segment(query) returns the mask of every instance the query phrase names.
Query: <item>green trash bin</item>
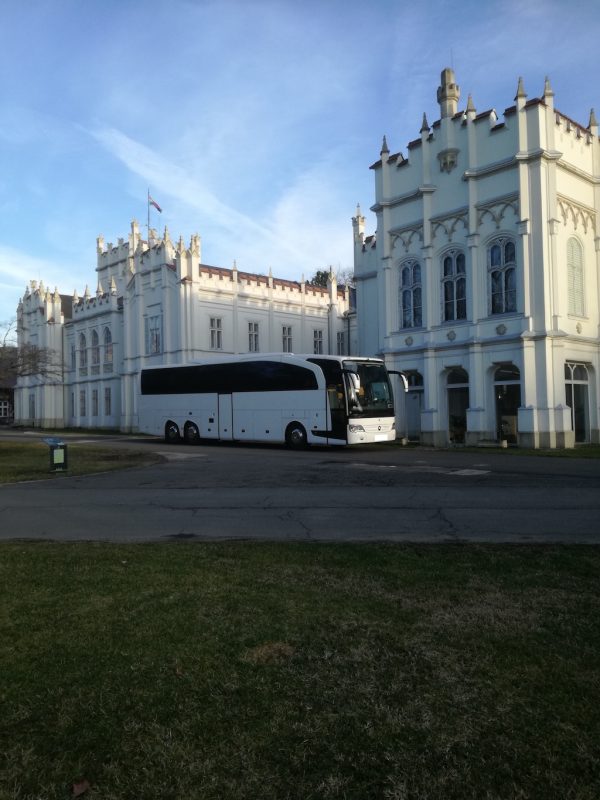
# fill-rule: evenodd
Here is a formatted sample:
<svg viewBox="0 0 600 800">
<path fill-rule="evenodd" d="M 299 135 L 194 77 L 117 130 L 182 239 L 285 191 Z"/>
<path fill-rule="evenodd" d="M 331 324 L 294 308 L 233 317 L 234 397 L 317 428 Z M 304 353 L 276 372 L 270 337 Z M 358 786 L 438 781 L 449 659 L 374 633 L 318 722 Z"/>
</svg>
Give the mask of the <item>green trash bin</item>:
<svg viewBox="0 0 600 800">
<path fill-rule="evenodd" d="M 43 439 L 50 449 L 50 472 L 59 472 L 66 471 L 68 467 L 67 450 L 67 446 L 62 440 L 52 437 Z"/>
</svg>

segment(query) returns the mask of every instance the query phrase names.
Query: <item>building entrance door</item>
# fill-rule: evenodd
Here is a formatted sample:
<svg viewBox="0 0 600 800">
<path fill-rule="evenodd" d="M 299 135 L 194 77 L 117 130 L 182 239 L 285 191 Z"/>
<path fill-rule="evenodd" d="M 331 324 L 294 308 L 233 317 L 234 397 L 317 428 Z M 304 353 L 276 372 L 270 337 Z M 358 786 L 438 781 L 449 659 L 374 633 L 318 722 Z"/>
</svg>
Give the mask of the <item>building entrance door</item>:
<svg viewBox="0 0 600 800">
<path fill-rule="evenodd" d="M 467 418 L 466 413 L 469 406 L 469 382 L 468 374 L 463 368 L 455 368 L 450 371 L 447 378 L 448 416 L 449 442 L 462 445 L 465 441 L 467 425 Z"/>
<path fill-rule="evenodd" d="M 421 436 L 421 413 L 423 405 L 424 388 L 422 375 L 416 371 L 412 372 L 407 371 L 405 374 L 408 385 L 408 390 L 405 394 L 406 424 L 406 434 L 409 440 L 418 441 Z"/>
<path fill-rule="evenodd" d="M 518 429 L 517 427 L 518 409 L 521 403 L 520 371 L 515 365 L 502 365 L 496 371 L 494 377 L 494 385 L 496 401 L 496 424 L 497 438 L 516 445 Z"/>
<path fill-rule="evenodd" d="M 571 418 L 572 430 L 575 430 L 575 443 L 585 443 L 590 441 L 589 410 L 589 378 L 587 366 L 581 363 L 565 362 L 565 382 L 566 402 L 571 410 Z"/>
</svg>

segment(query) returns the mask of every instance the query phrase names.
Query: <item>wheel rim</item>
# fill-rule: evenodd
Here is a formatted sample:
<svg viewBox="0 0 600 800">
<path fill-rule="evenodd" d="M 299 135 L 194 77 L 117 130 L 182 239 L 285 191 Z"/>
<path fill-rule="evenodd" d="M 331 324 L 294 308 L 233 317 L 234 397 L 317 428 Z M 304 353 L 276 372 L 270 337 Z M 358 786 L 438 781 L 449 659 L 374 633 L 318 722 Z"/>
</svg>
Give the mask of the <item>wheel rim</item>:
<svg viewBox="0 0 600 800">
<path fill-rule="evenodd" d="M 177 427 L 174 423 L 170 423 L 172 424 L 167 425 L 166 432 L 166 438 L 171 441 L 176 441 L 179 437 L 179 431 Z"/>
<path fill-rule="evenodd" d="M 289 435 L 289 440 L 290 444 L 294 447 L 301 447 L 305 445 L 306 441 L 306 436 L 304 431 L 300 426 L 295 426 L 290 430 Z"/>
<path fill-rule="evenodd" d="M 186 438 L 188 442 L 197 442 L 199 438 L 199 429 L 193 424 L 189 424 L 186 429 Z"/>
</svg>

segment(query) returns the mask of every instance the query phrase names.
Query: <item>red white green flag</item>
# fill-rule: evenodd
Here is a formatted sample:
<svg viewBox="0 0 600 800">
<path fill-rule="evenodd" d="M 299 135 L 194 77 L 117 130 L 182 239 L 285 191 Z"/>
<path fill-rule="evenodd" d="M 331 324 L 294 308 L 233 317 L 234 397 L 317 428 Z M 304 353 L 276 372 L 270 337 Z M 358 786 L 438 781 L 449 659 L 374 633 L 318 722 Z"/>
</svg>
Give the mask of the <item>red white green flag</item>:
<svg viewBox="0 0 600 800">
<path fill-rule="evenodd" d="M 148 200 L 149 204 L 156 208 L 156 210 L 160 213 L 162 213 L 162 209 L 156 201 L 149 195 L 148 196 Z"/>
</svg>

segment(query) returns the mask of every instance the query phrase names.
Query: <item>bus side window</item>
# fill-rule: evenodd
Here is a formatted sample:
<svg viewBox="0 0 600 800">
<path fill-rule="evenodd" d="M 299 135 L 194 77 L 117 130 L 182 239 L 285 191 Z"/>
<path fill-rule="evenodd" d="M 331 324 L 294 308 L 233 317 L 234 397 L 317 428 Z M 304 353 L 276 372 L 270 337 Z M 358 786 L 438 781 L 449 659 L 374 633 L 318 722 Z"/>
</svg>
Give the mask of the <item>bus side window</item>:
<svg viewBox="0 0 600 800">
<path fill-rule="evenodd" d="M 327 388 L 327 392 L 331 409 L 338 409 L 342 407 L 343 395 L 339 393 L 336 386 L 329 385 Z"/>
</svg>

